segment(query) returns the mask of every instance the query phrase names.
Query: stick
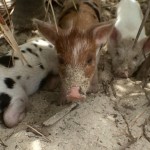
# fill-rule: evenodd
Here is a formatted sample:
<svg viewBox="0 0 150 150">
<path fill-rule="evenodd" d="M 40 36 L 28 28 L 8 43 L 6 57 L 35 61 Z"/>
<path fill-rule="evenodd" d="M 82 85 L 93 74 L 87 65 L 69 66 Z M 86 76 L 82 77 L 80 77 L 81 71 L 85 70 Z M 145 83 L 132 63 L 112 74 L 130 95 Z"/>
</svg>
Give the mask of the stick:
<svg viewBox="0 0 150 150">
<path fill-rule="evenodd" d="M 22 62 L 24 65 L 24 60 L 27 64 L 27 62 L 25 58 L 21 52 L 17 43 L 12 33 L 7 25 L 5 21 L 1 15 L 0 13 L 0 28 L 2 32 L 3 33 L 6 40 L 10 45 L 13 49 L 15 51 L 16 51 Z"/>
<path fill-rule="evenodd" d="M 79 104 L 75 103 L 73 103 L 73 104 L 68 107 L 67 107 L 61 111 L 57 113 L 53 116 L 44 122 L 43 125 L 47 126 L 51 126 L 58 122 L 59 121 L 63 118 L 73 110 L 78 107 Z"/>
<path fill-rule="evenodd" d="M 49 142 L 51 142 L 46 136 L 39 131 L 33 127 L 29 125 L 26 126 L 34 132 L 32 133 L 36 133 L 41 136 L 46 140 Z"/>
<path fill-rule="evenodd" d="M 149 15 L 150 9 L 150 0 L 149 0 L 148 5 L 145 16 L 144 17 L 141 24 L 136 37 L 134 41 L 132 49 L 133 48 L 134 49 L 138 39 L 143 28 L 143 26 L 144 26 Z"/>
<path fill-rule="evenodd" d="M 58 28 L 56 18 L 52 4 L 52 1 L 50 0 L 48 0 L 49 4 L 50 5 L 53 17 L 56 28 L 56 29 L 58 33 Z"/>
<path fill-rule="evenodd" d="M 8 147 L 3 141 L 0 137 L 0 144 L 5 147 Z"/>
</svg>

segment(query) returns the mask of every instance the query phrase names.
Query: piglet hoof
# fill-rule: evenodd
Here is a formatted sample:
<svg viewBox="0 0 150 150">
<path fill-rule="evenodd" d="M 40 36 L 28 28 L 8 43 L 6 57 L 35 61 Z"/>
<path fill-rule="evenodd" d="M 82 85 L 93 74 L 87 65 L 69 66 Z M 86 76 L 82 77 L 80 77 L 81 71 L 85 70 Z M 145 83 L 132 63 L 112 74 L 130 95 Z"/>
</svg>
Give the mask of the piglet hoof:
<svg viewBox="0 0 150 150">
<path fill-rule="evenodd" d="M 18 125 L 25 117 L 25 113 L 23 112 L 18 115 L 14 116 L 9 116 L 9 114 L 4 113 L 4 118 L 3 116 L 4 123 L 8 128 L 12 128 Z"/>
</svg>

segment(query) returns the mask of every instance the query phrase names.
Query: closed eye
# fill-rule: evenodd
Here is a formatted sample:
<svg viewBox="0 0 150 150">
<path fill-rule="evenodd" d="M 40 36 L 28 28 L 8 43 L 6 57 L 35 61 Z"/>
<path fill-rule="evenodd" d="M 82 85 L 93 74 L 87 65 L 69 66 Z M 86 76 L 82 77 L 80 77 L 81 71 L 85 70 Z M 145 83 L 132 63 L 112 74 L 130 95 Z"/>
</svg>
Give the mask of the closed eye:
<svg viewBox="0 0 150 150">
<path fill-rule="evenodd" d="M 135 57 L 133 58 L 135 62 L 136 61 L 138 60 L 138 55 L 135 55 L 137 56 L 133 56 Z"/>
<path fill-rule="evenodd" d="M 116 56 L 119 56 L 119 52 L 117 50 L 116 52 Z"/>
<path fill-rule="evenodd" d="M 90 56 L 87 60 L 86 64 L 89 65 L 91 65 L 93 61 L 93 58 L 91 57 Z"/>
</svg>

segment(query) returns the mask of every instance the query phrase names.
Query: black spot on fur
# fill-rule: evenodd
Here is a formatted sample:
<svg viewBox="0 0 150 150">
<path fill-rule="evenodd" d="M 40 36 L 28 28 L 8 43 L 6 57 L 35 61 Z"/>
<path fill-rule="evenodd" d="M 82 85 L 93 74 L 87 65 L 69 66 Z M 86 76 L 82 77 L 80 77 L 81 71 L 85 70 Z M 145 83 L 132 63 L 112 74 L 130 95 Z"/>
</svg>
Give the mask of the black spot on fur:
<svg viewBox="0 0 150 150">
<path fill-rule="evenodd" d="M 3 56 L 1 57 L 0 58 L 0 65 L 2 65 L 9 68 L 13 67 L 14 65 L 13 66 L 12 56 Z"/>
<path fill-rule="evenodd" d="M 26 51 L 25 50 L 21 50 L 22 53 L 26 53 Z"/>
<path fill-rule="evenodd" d="M 44 70 L 45 69 L 43 65 L 41 63 L 39 67 Z"/>
<path fill-rule="evenodd" d="M 39 51 L 42 51 L 44 49 L 40 48 L 39 47 Z"/>
<path fill-rule="evenodd" d="M 30 68 L 32 68 L 32 66 L 28 64 L 27 66 Z"/>
<path fill-rule="evenodd" d="M 9 78 L 5 78 L 4 81 L 5 85 L 6 83 L 7 88 L 12 89 L 15 83 L 15 81 L 13 79 Z"/>
<path fill-rule="evenodd" d="M 38 45 L 36 44 L 32 44 L 36 47 L 38 47 Z"/>
<path fill-rule="evenodd" d="M 18 57 L 14 57 L 14 60 L 19 60 L 19 58 Z"/>
<path fill-rule="evenodd" d="M 21 76 L 17 76 L 16 79 L 19 79 L 17 80 L 21 79 Z"/>
<path fill-rule="evenodd" d="M 33 50 L 29 48 L 25 49 L 32 54 L 37 57 L 39 57 L 37 53 L 36 55 L 36 53 L 32 51 Z"/>
<path fill-rule="evenodd" d="M 0 93 L 0 109 L 3 110 L 10 104 L 11 98 L 8 94 L 4 93 Z"/>
</svg>

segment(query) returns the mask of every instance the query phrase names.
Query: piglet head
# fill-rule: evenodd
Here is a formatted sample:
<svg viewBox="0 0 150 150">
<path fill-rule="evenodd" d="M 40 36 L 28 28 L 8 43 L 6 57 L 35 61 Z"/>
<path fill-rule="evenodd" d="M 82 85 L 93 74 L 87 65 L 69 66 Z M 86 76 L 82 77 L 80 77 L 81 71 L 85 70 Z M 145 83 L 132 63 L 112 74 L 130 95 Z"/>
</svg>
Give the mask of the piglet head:
<svg viewBox="0 0 150 150">
<path fill-rule="evenodd" d="M 135 73 L 138 68 L 142 63 L 144 60 L 144 54 L 147 55 L 150 53 L 150 40 L 148 37 L 142 38 L 144 39 L 139 39 L 135 47 L 133 49 L 133 44 L 135 39 L 130 37 L 126 38 L 122 38 L 121 33 L 115 28 L 114 27 L 110 36 L 108 44 L 108 50 L 111 56 L 112 60 L 113 70 L 115 75 L 119 77 L 124 78 L 130 77 Z"/>
<path fill-rule="evenodd" d="M 62 83 L 62 88 L 64 96 L 62 97 L 70 101 L 82 100 L 85 99 L 87 91 L 88 91 L 91 81 L 96 71 L 97 67 L 97 55 L 102 44 L 106 42 L 108 36 L 112 28 L 112 25 L 107 25 L 103 26 L 97 25 L 93 27 L 86 31 L 81 31 L 78 29 L 74 28 L 66 30 L 61 30 L 63 29 L 58 28 L 58 32 L 57 32 L 55 27 L 41 21 L 37 20 L 35 21 L 40 32 L 51 42 L 55 45 L 58 54 L 59 62 L 59 71 Z"/>
</svg>

